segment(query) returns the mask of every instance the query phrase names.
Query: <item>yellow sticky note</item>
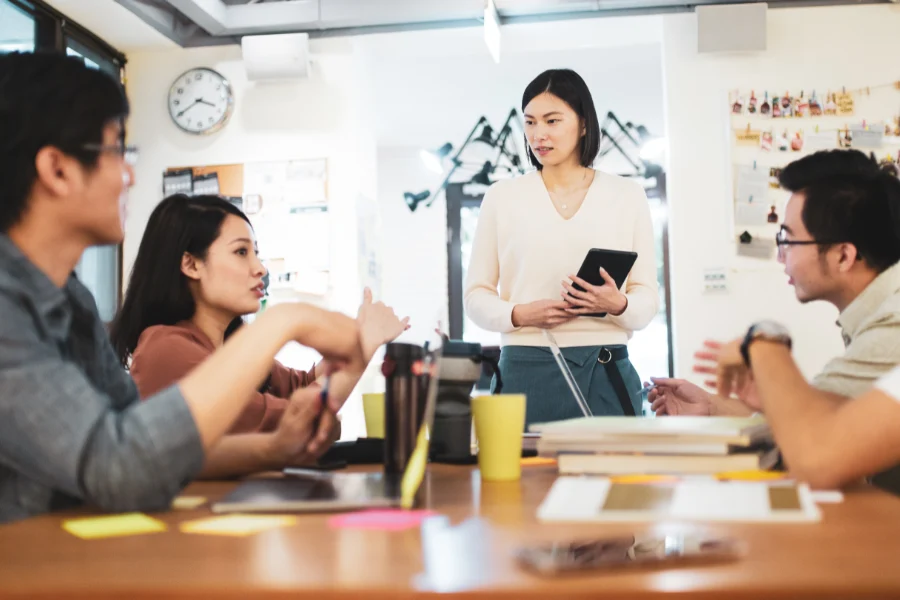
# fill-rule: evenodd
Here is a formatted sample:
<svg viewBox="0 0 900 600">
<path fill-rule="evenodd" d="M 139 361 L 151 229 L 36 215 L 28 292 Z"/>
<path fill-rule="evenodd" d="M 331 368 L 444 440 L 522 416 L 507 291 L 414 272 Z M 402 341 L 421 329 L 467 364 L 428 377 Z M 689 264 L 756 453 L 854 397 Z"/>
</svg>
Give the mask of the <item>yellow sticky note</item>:
<svg viewBox="0 0 900 600">
<path fill-rule="evenodd" d="M 163 522 L 140 513 L 128 513 L 117 515 L 65 520 L 62 525 L 63 529 L 72 534 L 83 539 L 91 539 L 162 532 L 168 529 Z"/>
<path fill-rule="evenodd" d="M 171 508 L 175 510 L 192 510 L 204 504 L 208 500 L 204 497 L 196 496 L 177 496 L 172 503 Z"/>
<path fill-rule="evenodd" d="M 734 471 L 717 473 L 716 478 L 723 480 L 761 481 L 787 479 L 788 475 L 784 472 L 774 471 L 749 470 L 745 471 Z"/>
<path fill-rule="evenodd" d="M 628 475 L 622 475 L 610 476 L 610 481 L 614 483 L 625 484 L 637 484 L 656 483 L 673 482 L 678 481 L 678 477 L 666 475 L 632 474 Z"/>
<path fill-rule="evenodd" d="M 276 528 L 296 525 L 297 517 L 293 516 L 271 515 L 248 515 L 234 514 L 225 516 L 202 519 L 185 522 L 180 525 L 181 531 L 185 533 L 214 535 L 237 536 L 245 536 Z"/>
</svg>

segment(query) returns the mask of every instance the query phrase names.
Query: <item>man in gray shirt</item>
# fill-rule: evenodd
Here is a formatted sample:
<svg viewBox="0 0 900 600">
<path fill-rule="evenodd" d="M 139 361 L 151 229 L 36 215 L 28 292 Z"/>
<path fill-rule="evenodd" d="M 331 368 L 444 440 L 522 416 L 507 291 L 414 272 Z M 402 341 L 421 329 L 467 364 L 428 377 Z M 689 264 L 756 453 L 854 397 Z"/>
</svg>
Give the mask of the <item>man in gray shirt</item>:
<svg viewBox="0 0 900 600">
<path fill-rule="evenodd" d="M 335 364 L 356 365 L 362 357 L 356 322 L 348 317 L 301 304 L 276 306 L 246 327 L 182 381 L 141 403 L 135 385 L 117 361 L 90 293 L 71 273 L 88 246 L 120 243 L 124 237 L 120 202 L 135 177 L 128 160 L 135 152 L 125 145 L 124 122 L 128 107 L 121 85 L 101 72 L 89 69 L 80 61 L 57 54 L 0 54 L 0 405 L 0 523 L 86 502 L 110 511 L 165 509 L 181 488 L 199 472 L 206 455 L 230 427 L 270 369 L 275 352 L 292 339 L 313 347 Z M 293 399 L 275 439 L 276 462 L 286 463 L 329 434 L 315 429 L 320 415 L 332 408 L 321 404 L 317 390 L 309 389 Z"/>
</svg>

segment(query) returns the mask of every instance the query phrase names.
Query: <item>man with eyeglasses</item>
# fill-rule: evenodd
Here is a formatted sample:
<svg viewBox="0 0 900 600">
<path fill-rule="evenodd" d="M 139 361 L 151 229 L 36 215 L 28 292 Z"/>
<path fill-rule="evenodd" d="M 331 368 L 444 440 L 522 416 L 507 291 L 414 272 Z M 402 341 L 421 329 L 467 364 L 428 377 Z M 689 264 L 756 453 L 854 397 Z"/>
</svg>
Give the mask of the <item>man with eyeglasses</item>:
<svg viewBox="0 0 900 600">
<path fill-rule="evenodd" d="M 349 317 L 299 303 L 285 303 L 266 311 L 177 383 L 141 403 L 135 384 L 119 363 L 90 293 L 72 273 L 87 246 L 121 243 L 124 233 L 122 207 L 135 175 L 129 162 L 136 153 L 124 144 L 124 122 L 129 107 L 120 83 L 63 54 L 0 54 L 0 524 L 85 503 L 106 511 L 165 510 L 181 489 L 199 473 L 210 453 L 224 453 L 233 465 L 253 464 L 278 469 L 304 458 L 308 445 L 324 443 L 330 432 L 316 427 L 324 410 L 316 385 L 294 393 L 275 433 L 230 437 L 227 447 L 219 444 L 271 369 L 275 353 L 291 340 L 314 348 L 336 366 L 363 364 L 358 323 Z"/>
<path fill-rule="evenodd" d="M 896 198 L 897 179 L 881 171 L 876 163 L 858 150 L 834 150 L 816 153 L 791 163 L 780 174 L 780 186 L 793 193 L 786 207 L 784 222 L 777 237 L 778 255 L 798 299 L 804 303 L 820 300 L 830 302 L 841 312 L 838 321 L 846 347 L 844 354 L 828 363 L 812 382 L 817 388 L 845 397 L 854 396 L 868 389 L 874 381 L 900 362 L 900 247 L 900 226 L 895 212 L 900 210 L 900 199 Z M 686 381 L 677 379 L 652 379 L 657 386 L 648 394 L 654 410 L 660 415 L 668 414 L 745 415 L 752 411 L 736 400 L 713 395 Z M 771 325 L 763 323 L 756 327 L 760 332 Z"/>
<path fill-rule="evenodd" d="M 780 186 L 793 193 L 786 208 L 784 221 L 776 240 L 779 258 L 800 302 L 827 301 L 840 311 L 838 322 L 845 345 L 845 354 L 830 361 L 806 388 L 837 404 L 865 393 L 900 362 L 900 181 L 858 150 L 835 150 L 816 153 L 791 163 L 779 175 Z M 767 411 L 780 402 L 796 404 L 795 389 L 770 385 L 784 373 L 753 369 L 753 384 L 740 391 L 734 378 L 715 396 L 682 379 L 652 379 L 656 385 L 648 397 L 657 415 L 748 415 L 756 410 Z M 741 346 L 749 364 L 748 346 L 761 339 L 790 347 L 790 338 L 785 328 L 772 320 L 754 324 L 743 339 L 729 344 L 724 350 L 710 342 L 710 352 L 697 354 L 700 359 L 734 362 Z M 798 452 L 791 443 L 785 457 L 788 467 L 803 470 L 808 463 L 820 460 L 812 437 Z M 892 469 L 873 478 L 874 483 L 892 491 L 900 491 L 900 469 Z M 772 423 L 776 438 L 795 435 L 789 430 L 809 424 L 776 417 L 778 423 Z M 699 365 L 696 371 L 716 374 L 716 369 Z M 782 368 L 798 372 L 792 360 Z M 739 392 L 739 398 L 731 397 L 731 391 Z M 769 395 L 764 402 L 759 395 Z"/>
</svg>

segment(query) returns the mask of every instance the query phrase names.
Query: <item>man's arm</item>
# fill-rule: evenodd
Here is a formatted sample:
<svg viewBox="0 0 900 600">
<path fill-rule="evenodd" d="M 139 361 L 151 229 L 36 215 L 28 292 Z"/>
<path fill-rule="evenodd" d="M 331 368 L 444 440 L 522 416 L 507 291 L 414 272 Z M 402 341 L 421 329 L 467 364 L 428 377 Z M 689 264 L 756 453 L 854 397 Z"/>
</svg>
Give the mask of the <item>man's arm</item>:
<svg viewBox="0 0 900 600">
<path fill-rule="evenodd" d="M 730 397 L 727 398 L 717 394 L 710 394 L 710 416 L 731 416 L 744 417 L 752 415 L 754 411 L 738 399 Z"/>
<path fill-rule="evenodd" d="M 227 344 L 180 382 L 141 404 L 136 389 L 126 374 L 111 379 L 108 390 L 99 390 L 76 364 L 47 352 L 33 329 L 8 326 L 0 329 L 0 462 L 48 487 L 85 500 L 109 511 L 158 510 L 167 508 L 172 498 L 201 470 L 205 453 L 222 437 L 266 373 L 285 336 L 292 336 L 325 354 L 344 360 L 361 352 L 354 320 L 308 307 L 282 305 L 266 312 L 257 322 L 239 331 Z M 106 374 L 119 368 L 108 351 L 95 359 Z M 18 322 L 16 312 L 8 307 L 6 325 Z M 297 323 L 305 315 L 309 321 Z"/>
<path fill-rule="evenodd" d="M 0 373 L 0 461 L 37 482 L 110 511 L 165 510 L 172 499 L 199 471 L 203 463 L 204 451 L 189 409 L 177 387 L 168 388 L 148 403 L 138 403 L 136 389 L 132 386 L 132 401 L 122 410 L 113 410 L 109 397 L 96 389 L 80 369 L 70 362 L 47 358 L 41 362 L 3 369 Z"/>
<path fill-rule="evenodd" d="M 775 439 L 791 472 L 815 487 L 830 488 L 842 485 L 900 462 L 900 404 L 881 390 L 874 390 L 850 401 L 845 398 L 816 389 L 806 382 L 793 360 L 789 348 L 776 342 L 757 340 L 750 345 L 749 352 L 753 375 L 761 402 Z"/>
</svg>

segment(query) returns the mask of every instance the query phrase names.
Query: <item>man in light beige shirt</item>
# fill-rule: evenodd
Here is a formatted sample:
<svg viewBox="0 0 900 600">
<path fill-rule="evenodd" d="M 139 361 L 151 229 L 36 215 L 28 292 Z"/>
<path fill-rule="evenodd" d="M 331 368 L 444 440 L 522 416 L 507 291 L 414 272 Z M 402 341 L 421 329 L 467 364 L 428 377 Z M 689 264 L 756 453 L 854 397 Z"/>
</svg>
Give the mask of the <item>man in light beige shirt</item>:
<svg viewBox="0 0 900 600">
<path fill-rule="evenodd" d="M 785 220 L 777 238 L 778 256 L 801 302 L 824 300 L 836 306 L 840 312 L 839 321 L 846 347 L 843 356 L 833 359 L 811 384 L 837 401 L 862 395 L 878 380 L 900 363 L 900 184 L 894 176 L 881 173 L 877 164 L 858 151 L 836 150 L 813 154 L 788 165 L 780 175 L 781 187 L 793 192 L 785 211 Z M 727 395 L 712 395 L 683 380 L 657 379 L 649 397 L 656 414 L 750 414 L 753 406 L 771 406 L 775 399 L 762 404 L 753 399 L 757 392 L 755 385 L 738 400 Z M 874 477 L 874 483 L 893 491 L 900 491 L 900 467 Z M 748 331 L 747 341 L 756 336 L 779 338 L 779 327 L 770 323 L 762 323 Z M 814 446 L 806 449 L 806 461 L 818 451 Z"/>
<path fill-rule="evenodd" d="M 845 353 L 827 363 L 821 373 L 814 377 L 811 383 L 818 388 L 841 396 L 850 397 L 860 395 L 869 389 L 877 379 L 883 376 L 900 363 L 900 264 L 895 264 L 877 276 L 863 291 L 840 315 L 837 323 L 840 327 L 845 346 Z"/>
<path fill-rule="evenodd" d="M 897 200 L 869 180 L 878 176 L 879 166 L 859 151 L 836 150 L 816 153 L 792 163 L 781 172 L 780 185 L 793 193 L 785 212 L 785 220 L 777 239 L 779 261 L 783 264 L 799 300 L 804 303 L 821 299 L 833 304 L 841 311 L 838 321 L 846 347 L 845 354 L 830 361 L 811 383 L 818 389 L 845 397 L 859 396 L 900 362 L 900 237 L 896 228 L 894 211 L 900 212 L 900 206 L 891 206 Z M 738 400 L 714 395 L 682 379 L 652 378 L 655 387 L 648 397 L 657 415 L 748 415 L 752 411 Z"/>
</svg>

